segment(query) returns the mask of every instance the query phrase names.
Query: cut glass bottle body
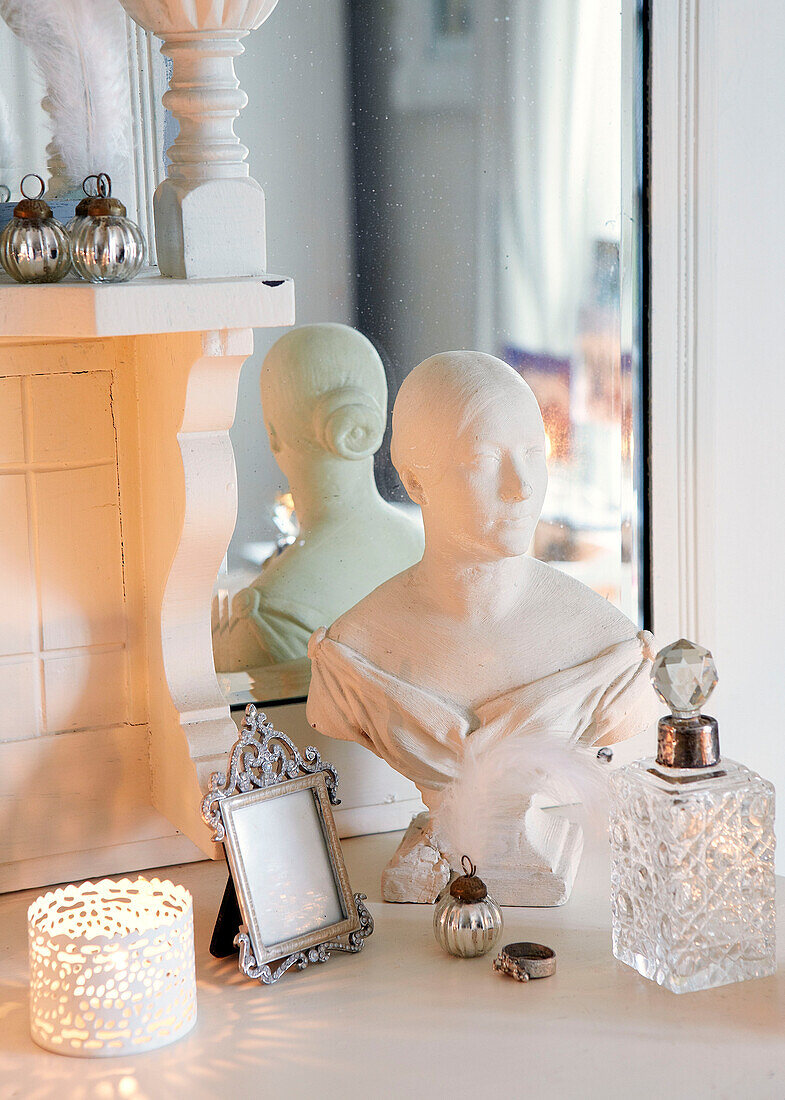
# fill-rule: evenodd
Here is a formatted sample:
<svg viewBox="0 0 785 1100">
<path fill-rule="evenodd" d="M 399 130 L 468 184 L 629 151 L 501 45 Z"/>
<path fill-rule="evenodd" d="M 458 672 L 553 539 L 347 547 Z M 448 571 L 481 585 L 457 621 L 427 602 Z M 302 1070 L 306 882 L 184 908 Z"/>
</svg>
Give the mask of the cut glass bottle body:
<svg viewBox="0 0 785 1100">
<path fill-rule="evenodd" d="M 775 971 L 774 787 L 755 773 L 728 759 L 710 768 L 680 769 L 659 766 L 653 758 L 622 768 L 611 777 L 610 833 L 612 854 L 613 951 L 616 958 L 673 992 L 689 992 L 771 974 Z"/>
</svg>

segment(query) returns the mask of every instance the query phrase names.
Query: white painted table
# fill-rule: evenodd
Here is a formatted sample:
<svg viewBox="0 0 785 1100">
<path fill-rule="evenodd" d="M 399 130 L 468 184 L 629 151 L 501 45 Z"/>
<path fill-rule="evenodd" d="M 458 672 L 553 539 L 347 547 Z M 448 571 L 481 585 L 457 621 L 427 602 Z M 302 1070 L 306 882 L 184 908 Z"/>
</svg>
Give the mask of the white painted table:
<svg viewBox="0 0 785 1100">
<path fill-rule="evenodd" d="M 206 950 L 226 874 L 222 865 L 206 862 L 170 868 L 167 873 L 193 890 L 195 898 L 199 1016 L 196 1030 L 179 1044 L 148 1055 L 102 1061 L 76 1060 L 45 1053 L 30 1041 L 27 1020 L 26 908 L 36 891 L 0 897 L 0 1097 L 33 1100 L 127 1100 L 289 1098 L 474 1096 L 480 1098 L 621 1098 L 702 1097 L 765 1100 L 785 1097 L 785 968 L 770 978 L 677 998 L 642 979 L 611 957 L 606 867 L 596 854 L 584 862 L 571 902 L 559 910 L 506 910 L 504 942 L 528 938 L 553 945 L 558 952 L 559 970 L 553 978 L 522 985 L 492 973 L 490 957 L 463 961 L 441 954 L 432 937 L 430 907 L 385 905 L 379 901 L 379 869 L 398 843 L 398 833 L 344 841 L 352 887 L 368 892 L 377 930 L 359 956 L 335 956 L 329 963 L 284 978 L 276 987 L 262 987 L 240 977 L 234 960 L 215 961 Z M 785 880 L 780 880 L 779 911 L 785 913 Z"/>
</svg>

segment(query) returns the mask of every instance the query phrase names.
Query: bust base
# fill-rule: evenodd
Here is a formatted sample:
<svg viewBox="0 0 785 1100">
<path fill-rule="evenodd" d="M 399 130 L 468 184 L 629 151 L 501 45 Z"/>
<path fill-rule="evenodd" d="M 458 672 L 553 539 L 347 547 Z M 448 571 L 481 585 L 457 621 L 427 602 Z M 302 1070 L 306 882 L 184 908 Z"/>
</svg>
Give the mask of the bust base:
<svg viewBox="0 0 785 1100">
<path fill-rule="evenodd" d="M 381 880 L 383 901 L 395 902 L 433 904 L 437 896 L 450 880 L 451 872 L 449 861 L 443 857 L 432 841 L 430 833 L 430 814 L 426 811 L 413 817 L 394 855 L 383 871 Z"/>
<path fill-rule="evenodd" d="M 583 849 L 583 832 L 580 825 L 554 815 L 548 815 L 556 828 L 552 831 L 548 850 L 551 869 L 526 866 L 523 862 L 516 864 L 512 862 L 495 867 L 489 867 L 487 873 L 482 876 L 488 887 L 489 892 L 501 906 L 549 907 L 561 905 L 568 901 L 575 881 Z"/>
<path fill-rule="evenodd" d="M 510 852 L 495 865 L 479 868 L 478 872 L 487 885 L 489 893 L 500 906 L 548 907 L 562 905 L 569 899 L 580 862 L 583 849 L 583 833 L 580 826 L 561 817 L 544 813 L 537 808 L 528 811 L 547 820 L 546 858 L 529 860 L 521 853 Z M 389 902 L 432 904 L 451 878 L 449 863 L 434 844 L 430 832 L 430 816 L 426 811 L 412 820 L 394 855 L 382 873 L 382 898 Z"/>
</svg>

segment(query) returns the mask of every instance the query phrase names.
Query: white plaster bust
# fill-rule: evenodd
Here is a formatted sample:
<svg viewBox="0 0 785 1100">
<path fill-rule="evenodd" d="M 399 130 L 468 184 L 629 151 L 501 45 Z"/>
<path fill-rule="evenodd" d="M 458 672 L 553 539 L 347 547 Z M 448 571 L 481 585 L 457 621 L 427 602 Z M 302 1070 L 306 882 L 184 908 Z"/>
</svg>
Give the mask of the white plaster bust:
<svg viewBox="0 0 785 1100">
<path fill-rule="evenodd" d="M 387 385 L 382 361 L 370 341 L 354 329 L 341 324 L 315 324 L 293 329 L 278 340 L 265 358 L 261 375 L 262 408 L 272 451 L 288 482 L 300 524 L 299 539 L 266 565 L 252 585 L 235 595 L 230 622 L 213 638 L 217 671 L 234 672 L 305 657 L 309 636 L 321 624 L 331 621 L 392 575 L 409 566 L 422 555 L 423 533 L 415 520 L 382 499 L 374 481 L 373 458 L 382 441 L 386 423 Z"/>
<path fill-rule="evenodd" d="M 586 586 L 527 554 L 547 488 L 544 429 L 539 407 L 529 387 L 515 371 L 493 356 L 468 351 L 437 355 L 420 364 L 404 381 L 393 411 L 392 459 L 410 497 L 422 507 L 426 547 L 421 561 L 381 585 L 311 641 L 312 677 L 307 718 L 322 734 L 363 743 L 415 782 L 432 812 L 459 771 L 465 748 L 545 729 L 572 742 L 602 746 L 638 734 L 656 714 L 656 701 L 648 683 L 649 641 L 626 616 Z M 581 832 L 561 819 L 548 818 L 529 801 L 509 824 L 509 836 L 499 836 L 496 865 L 480 869 L 497 901 L 508 904 L 555 904 L 567 899 L 580 854 Z M 433 901 L 449 870 L 427 821 L 417 819 L 385 874 L 384 893 L 388 900 Z"/>
</svg>

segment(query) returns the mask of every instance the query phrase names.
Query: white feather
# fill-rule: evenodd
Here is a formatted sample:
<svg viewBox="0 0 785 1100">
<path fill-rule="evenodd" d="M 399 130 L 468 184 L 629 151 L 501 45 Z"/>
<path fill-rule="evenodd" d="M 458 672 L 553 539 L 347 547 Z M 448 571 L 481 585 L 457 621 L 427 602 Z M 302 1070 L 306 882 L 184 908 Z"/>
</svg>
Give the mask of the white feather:
<svg viewBox="0 0 785 1100">
<path fill-rule="evenodd" d="M 16 130 L 6 100 L 0 96 L 0 183 L 12 188 L 16 181 L 11 179 L 11 173 L 17 162 L 15 155 L 16 137 Z"/>
<path fill-rule="evenodd" d="M 78 183 L 89 174 L 105 171 L 110 174 L 119 172 L 128 155 L 130 136 L 130 102 L 123 18 L 117 0 L 0 0 L 0 15 L 27 47 L 46 84 L 47 90 L 46 108 L 51 118 L 53 133 L 52 143 L 72 181 Z"/>
<path fill-rule="evenodd" d="M 444 792 L 442 800 L 434 815 L 435 836 L 442 851 L 454 867 L 458 867 L 462 855 L 467 854 L 482 874 L 482 868 L 504 830 L 509 830 L 536 795 L 541 804 L 559 805 L 581 803 L 589 821 L 603 820 L 607 782 L 607 765 L 598 763 L 595 749 L 569 743 L 552 733 L 532 732 L 516 737 L 510 737 L 486 747 L 473 745 L 470 738 L 464 753 L 460 773 Z"/>
</svg>

